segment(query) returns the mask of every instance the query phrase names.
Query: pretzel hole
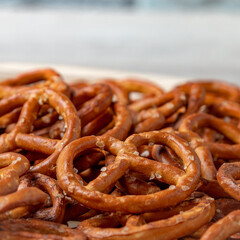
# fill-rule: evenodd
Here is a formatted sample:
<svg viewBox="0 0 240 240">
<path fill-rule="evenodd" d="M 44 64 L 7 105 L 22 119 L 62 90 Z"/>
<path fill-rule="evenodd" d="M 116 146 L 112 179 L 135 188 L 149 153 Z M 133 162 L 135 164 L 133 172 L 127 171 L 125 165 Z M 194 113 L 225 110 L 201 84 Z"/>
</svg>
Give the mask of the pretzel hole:
<svg viewBox="0 0 240 240">
<path fill-rule="evenodd" d="M 96 178 L 102 171 L 101 170 L 105 165 L 105 157 L 107 153 L 104 150 L 96 148 L 92 148 L 94 149 L 88 149 L 82 152 L 76 156 L 73 163 L 75 172 L 80 174 L 79 175 L 83 178 L 84 181 L 89 182 Z"/>
</svg>

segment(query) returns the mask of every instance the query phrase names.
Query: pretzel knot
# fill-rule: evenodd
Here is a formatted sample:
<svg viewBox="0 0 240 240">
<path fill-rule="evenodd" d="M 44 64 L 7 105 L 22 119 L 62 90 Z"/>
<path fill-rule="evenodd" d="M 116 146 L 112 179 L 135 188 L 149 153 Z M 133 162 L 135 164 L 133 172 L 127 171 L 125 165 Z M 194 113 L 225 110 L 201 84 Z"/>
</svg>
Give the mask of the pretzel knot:
<svg viewBox="0 0 240 240">
<path fill-rule="evenodd" d="M 190 146 L 185 141 L 173 134 L 158 132 L 147 132 L 149 133 L 138 134 L 131 136 L 124 143 L 118 140 L 108 136 L 100 137 L 91 136 L 82 138 L 74 141 L 65 148 L 60 155 L 57 162 L 57 179 L 62 189 L 69 195 L 80 203 L 89 208 L 107 211 L 129 213 L 138 213 L 146 211 L 155 211 L 160 208 L 175 205 L 183 200 L 193 192 L 199 180 L 200 174 L 200 166 L 198 158 Z M 171 185 L 169 188 L 158 192 L 146 195 L 130 195 L 117 197 L 103 193 L 110 187 L 128 170 L 139 172 L 152 179 L 165 182 Z M 104 168 L 97 178 L 93 180 L 84 186 L 81 178 L 73 169 L 73 161 L 76 156 L 89 149 L 98 147 L 104 149 L 116 156 L 115 161 Z M 137 147 L 143 144 L 147 144 L 154 143 L 166 145 L 174 150 L 179 157 L 183 160 L 185 171 L 175 167 L 138 156 Z"/>
<path fill-rule="evenodd" d="M 64 216 L 65 210 L 65 201 L 62 189 L 58 186 L 58 184 L 56 180 L 48 176 L 38 173 L 34 173 L 25 175 L 21 178 L 21 182 L 19 186 L 19 189 L 21 189 L 34 186 L 34 187 L 38 187 L 48 192 L 51 198 L 52 206 L 48 206 L 44 208 L 40 209 L 31 216 L 38 219 L 39 219 L 57 222 L 62 222 Z"/>
<path fill-rule="evenodd" d="M 15 127 L 11 132 L 0 135 L 0 152 L 4 152 L 14 150 L 18 148 L 49 154 L 51 155 L 41 162 L 31 167 L 30 172 L 40 172 L 49 175 L 53 174 L 57 158 L 62 149 L 71 141 L 78 138 L 80 134 L 80 120 L 77 115 L 76 109 L 67 97 L 61 93 L 47 88 L 44 88 L 39 90 L 34 90 L 25 92 L 25 95 L 16 95 L 15 100 L 20 97 L 21 103 L 24 104 L 18 121 Z M 37 115 L 39 108 L 43 103 L 47 103 L 57 110 L 59 115 L 61 115 L 65 121 L 65 132 L 63 138 L 60 140 L 55 140 L 30 134 L 32 131 L 34 122 L 37 118 Z M 3 108 L 0 112 L 7 112 L 12 106 L 5 98 L 0 103 Z"/>
<path fill-rule="evenodd" d="M 215 210 L 214 199 L 206 196 L 198 197 L 193 200 L 187 200 L 176 206 L 170 209 L 164 209 L 160 211 L 152 213 L 145 213 L 141 215 L 128 215 L 108 214 L 102 214 L 83 221 L 78 225 L 77 229 L 81 230 L 91 239 L 112 239 L 110 240 L 119 239 L 161 239 L 170 240 L 190 234 L 206 223 L 210 221 L 214 214 Z"/>
</svg>

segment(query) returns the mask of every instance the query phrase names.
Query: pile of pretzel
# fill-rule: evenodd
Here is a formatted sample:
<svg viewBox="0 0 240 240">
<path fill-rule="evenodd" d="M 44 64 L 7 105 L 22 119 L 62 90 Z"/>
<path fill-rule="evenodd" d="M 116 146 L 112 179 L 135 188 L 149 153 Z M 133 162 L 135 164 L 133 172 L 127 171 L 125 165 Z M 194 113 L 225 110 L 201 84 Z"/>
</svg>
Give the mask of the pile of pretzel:
<svg viewBox="0 0 240 240">
<path fill-rule="evenodd" d="M 141 239 L 182 240 L 199 239 L 203 240 L 240 239 L 240 188 L 240 89 L 230 84 L 216 81 L 193 81 L 178 86 L 168 92 L 150 82 L 131 79 L 120 81 L 106 79 L 93 83 L 81 81 L 68 85 L 58 73 L 51 69 L 42 69 L 20 75 L 15 78 L 2 80 L 0 84 L 0 239 L 46 239 L 55 240 L 86 239 Z"/>
</svg>

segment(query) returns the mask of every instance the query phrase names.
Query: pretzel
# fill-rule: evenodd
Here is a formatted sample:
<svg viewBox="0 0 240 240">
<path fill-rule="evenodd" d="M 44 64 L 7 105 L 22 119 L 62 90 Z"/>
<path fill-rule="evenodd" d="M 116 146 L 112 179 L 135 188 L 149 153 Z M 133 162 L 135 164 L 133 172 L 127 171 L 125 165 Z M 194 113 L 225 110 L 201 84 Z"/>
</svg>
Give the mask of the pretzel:
<svg viewBox="0 0 240 240">
<path fill-rule="evenodd" d="M 153 83 L 145 81 L 137 80 L 138 79 L 134 79 L 128 78 L 130 79 L 123 80 L 119 82 L 119 85 L 124 87 L 128 92 L 128 93 L 133 92 L 141 92 L 148 95 L 149 96 L 156 96 L 160 95 L 164 93 L 163 89 L 160 88 L 160 87 Z"/>
<path fill-rule="evenodd" d="M 238 162 L 234 163 L 225 163 L 219 168 L 218 172 L 217 177 L 219 184 L 224 190 L 226 192 L 235 199 L 239 201 L 240 201 L 240 188 L 236 180 L 234 179 L 239 179 L 240 177 L 240 163 Z"/>
<path fill-rule="evenodd" d="M 93 120 L 87 124 L 82 128 L 82 136 L 96 135 L 106 127 L 109 123 L 113 121 L 114 115 L 114 114 L 111 108 L 109 106 L 103 113 L 99 115 Z"/>
<path fill-rule="evenodd" d="M 57 222 L 62 222 L 64 216 L 65 210 L 65 201 L 63 193 L 56 180 L 48 176 L 38 173 L 33 173 L 24 176 L 21 178 L 21 182 L 19 188 L 20 189 L 26 188 L 27 187 L 34 186 L 42 188 L 49 193 L 50 197 L 51 197 L 52 203 L 53 206 L 40 209 L 31 216 L 38 219 L 39 219 Z"/>
<path fill-rule="evenodd" d="M 139 175 L 133 172 L 129 171 L 127 172 L 129 173 L 124 174 L 122 178 L 120 178 L 118 182 L 115 185 L 122 193 L 134 195 L 142 195 L 154 193 L 160 191 L 160 188 L 156 185 L 153 183 L 145 181 L 145 180 L 149 180 L 141 178 L 144 176 L 139 177 Z M 107 156 L 105 161 L 107 166 L 108 165 L 111 164 L 115 161 L 115 157 L 112 155 L 108 155 L 110 156 Z"/>
<path fill-rule="evenodd" d="M 204 234 L 201 238 L 201 240 L 215 239 L 218 240 L 224 240 L 231 236 L 232 234 L 237 233 L 240 231 L 240 223 L 239 225 L 240 217 L 240 210 L 237 210 L 230 213 L 226 216 L 211 226 Z"/>
<path fill-rule="evenodd" d="M 177 122 L 176 125 L 176 127 L 178 127 L 183 119 L 190 115 L 199 111 L 201 106 L 203 105 L 205 98 L 205 91 L 203 87 L 199 84 L 194 84 L 194 83 L 191 85 L 184 85 L 179 87 L 178 89 L 179 89 L 185 93 L 188 97 L 188 102 L 186 111 Z"/>
<path fill-rule="evenodd" d="M 104 84 L 93 84 L 83 88 L 77 89 L 74 90 L 72 98 L 72 101 L 78 110 L 78 115 L 80 118 L 82 122 L 82 126 L 84 126 L 89 122 L 93 120 L 97 116 L 109 107 L 112 101 L 112 92 L 108 85 Z"/>
<path fill-rule="evenodd" d="M 52 69 L 40 69 L 42 70 L 37 70 L 30 72 L 24 73 L 19 75 L 15 78 L 6 79 L 1 81 L 0 84 L 0 98 L 1 98 L 13 95 L 20 91 L 30 90 L 38 88 L 47 87 L 51 88 L 57 91 L 63 92 L 67 92 L 68 88 L 67 84 L 65 83 L 64 82 L 62 78 L 57 72 Z M 43 82 L 39 82 L 42 81 L 43 79 Z M 31 84 L 35 83 L 34 85 Z"/>
<path fill-rule="evenodd" d="M 3 153 L 1 154 L 0 155 L 0 196 L 8 194 L 16 191 L 18 187 L 19 183 L 19 177 L 26 173 L 28 170 L 30 166 L 29 161 L 23 156 L 19 154 L 15 153 Z"/>
<path fill-rule="evenodd" d="M 107 80 L 103 80 L 102 82 L 108 85 L 112 90 L 112 91 L 114 94 L 117 100 L 117 102 L 122 103 L 120 104 L 128 105 L 129 103 L 129 95 L 128 91 L 124 87 L 120 85 L 120 82 L 116 81 L 113 79 L 105 79 Z"/>
<path fill-rule="evenodd" d="M 234 101 L 239 102 L 240 98 L 240 91 L 238 87 L 232 84 L 220 81 L 216 81 L 212 80 L 210 81 L 196 80 L 193 82 L 187 82 L 187 83 L 182 85 L 181 87 L 187 87 L 192 85 L 193 84 L 200 84 L 205 90 L 207 94 L 206 99 L 207 101 L 208 96 L 212 97 L 212 96 L 216 97 L 220 100 L 221 99 L 226 99 Z"/>
<path fill-rule="evenodd" d="M 236 200 L 229 198 L 220 198 L 215 200 L 216 209 L 215 214 L 213 220 L 216 221 L 217 221 L 224 217 L 233 211 L 238 210 L 240 209 L 240 202 Z"/>
<path fill-rule="evenodd" d="M 135 133 L 139 133 L 149 131 L 157 130 L 161 128 L 164 124 L 165 122 L 165 118 L 161 111 L 157 109 L 150 109 L 146 110 L 142 110 L 139 114 L 132 112 L 133 120 L 133 124 L 135 125 L 133 131 Z"/>
<path fill-rule="evenodd" d="M 162 131 L 166 131 L 172 133 L 173 133 L 189 142 L 190 145 L 194 150 L 199 158 L 199 159 L 201 163 L 201 177 L 208 180 L 216 180 L 216 177 L 217 171 L 213 161 L 212 156 L 209 150 L 204 144 L 203 140 L 201 139 L 199 135 L 189 130 L 179 131 L 174 131 L 173 128 L 166 128 L 161 130 Z M 185 120 L 183 120 L 183 125 L 185 122 Z M 181 124 L 179 130 L 181 130 Z M 172 161 L 171 164 L 175 164 Z"/>
<path fill-rule="evenodd" d="M 16 218 L 15 214 L 10 213 L 12 209 L 13 213 L 17 213 L 17 218 L 19 213 L 14 211 L 14 210 L 20 207 L 33 206 L 37 206 L 42 205 L 46 202 L 47 196 L 46 194 L 37 188 L 33 187 L 29 187 L 17 191 L 13 193 L 2 196 L 0 196 L 0 203 L 1 201 L 0 210 L 0 220 L 7 219 L 10 215 L 12 219 L 13 218 Z M 27 211 L 24 207 L 24 212 Z"/>
<path fill-rule="evenodd" d="M 240 116 L 240 90 L 232 85 L 218 82 L 200 81 L 183 84 L 166 93 L 153 84 L 132 79 L 120 82 L 108 79 L 92 84 L 81 82 L 67 86 L 55 71 L 44 69 L 0 83 L 0 186 L 0 238 L 19 239 L 127 239 L 200 239 L 206 230 L 206 234 L 218 234 L 214 222 L 218 220 L 225 222 L 224 217 L 229 213 L 234 215 L 239 208 L 239 204 Z M 234 225 L 229 231 L 222 230 L 225 235 L 236 229 Z M 56 223 L 68 223 L 71 228 Z M 4 220 L 17 218 L 21 220 Z M 214 201 L 217 206 L 215 212 Z M 236 234 L 230 238 L 237 238 Z"/>
<path fill-rule="evenodd" d="M 207 196 L 190 201 L 191 202 L 186 201 L 169 211 L 169 209 L 154 213 L 147 213 L 140 215 L 125 216 L 127 222 L 121 228 L 113 228 L 123 224 L 122 223 L 123 217 L 116 215 L 118 214 L 106 215 L 99 215 L 82 222 L 78 225 L 78 229 L 82 230 L 90 239 L 138 239 L 142 238 L 151 239 L 159 239 L 170 240 L 184 236 L 196 230 L 204 224 L 210 221 L 214 214 L 215 209 L 214 204 L 214 200 Z"/>
<path fill-rule="evenodd" d="M 60 93 L 50 89 L 45 89 L 29 91 L 25 96 L 24 95 L 25 99 L 20 99 L 27 102 L 23 106 L 19 119 L 14 129 L 9 133 L 0 135 L 0 152 L 4 152 L 16 149 L 17 148 L 21 148 L 33 151 L 37 151 L 51 155 L 43 161 L 32 167 L 30 169 L 31 172 L 41 172 L 45 174 L 49 175 L 53 174 L 53 170 L 55 165 L 56 160 L 63 147 L 73 140 L 79 137 L 80 131 L 80 121 L 77 115 L 76 111 L 74 107 L 67 97 Z M 27 134 L 31 132 L 33 123 L 37 116 L 37 112 L 41 103 L 46 102 L 46 101 L 55 108 L 58 113 L 64 118 L 66 124 L 66 128 L 65 133 L 63 137 L 60 141 L 32 135 Z M 15 96 L 19 98 L 19 95 Z"/>
<path fill-rule="evenodd" d="M 77 140 L 71 143 L 63 150 L 58 159 L 57 166 L 57 178 L 60 185 L 68 195 L 84 205 L 91 208 L 107 211 L 116 211 L 136 213 L 144 211 L 150 211 L 176 204 L 190 194 L 194 189 L 199 179 L 200 169 L 198 159 L 190 147 L 181 139 L 174 135 L 166 133 L 158 133 L 153 132 L 144 134 L 134 135 L 126 140 L 124 144 L 111 137 L 85 137 Z M 143 173 L 149 177 L 153 174 L 155 179 L 159 179 L 177 185 L 163 191 L 147 195 L 115 197 L 101 193 L 124 174 L 128 168 L 131 170 Z M 117 155 L 116 159 L 113 164 L 106 167 L 106 171 L 102 172 L 95 180 L 90 182 L 86 187 L 82 186 L 80 177 L 74 171 L 72 165 L 75 156 L 86 150 L 98 146 L 106 149 L 112 154 Z M 178 155 L 182 158 L 186 167 L 186 173 L 178 168 L 171 167 L 165 164 L 159 163 L 137 156 L 136 147 L 149 141 L 166 144 L 174 149 Z M 180 148 L 185 150 L 179 152 Z"/>
<path fill-rule="evenodd" d="M 199 113 L 197 114 L 193 114 L 190 116 L 184 119 L 184 120 L 179 128 L 179 131 L 194 131 L 197 129 L 204 127 L 210 127 L 216 130 L 225 136 L 233 142 L 236 144 L 232 145 L 217 143 L 207 142 L 206 144 L 212 154 L 222 158 L 238 158 L 240 138 L 239 139 L 240 130 L 235 126 L 231 124 L 226 122 L 223 120 L 208 114 L 203 113 Z"/>
<path fill-rule="evenodd" d="M 65 240 L 86 240 L 85 236 L 79 231 L 71 229 L 65 225 L 51 222 L 34 219 L 28 218 L 30 219 L 19 219 L 7 220 L 0 222 L 0 231 L 1 239 L 11 239 L 9 240 L 19 239 L 23 240 L 34 239 Z"/>
</svg>

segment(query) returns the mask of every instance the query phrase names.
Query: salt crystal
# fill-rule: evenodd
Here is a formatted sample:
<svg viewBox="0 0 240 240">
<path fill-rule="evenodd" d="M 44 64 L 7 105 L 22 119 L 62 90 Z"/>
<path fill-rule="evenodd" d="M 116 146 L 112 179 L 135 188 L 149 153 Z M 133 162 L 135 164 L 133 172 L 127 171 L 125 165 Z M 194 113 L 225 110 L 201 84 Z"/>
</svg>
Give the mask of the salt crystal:
<svg viewBox="0 0 240 240">
<path fill-rule="evenodd" d="M 186 96 L 183 94 L 181 94 L 180 98 L 183 102 L 184 101 L 186 100 Z"/>
<path fill-rule="evenodd" d="M 108 175 L 107 174 L 106 172 L 102 172 L 102 174 L 100 174 L 104 177 Z"/>
<path fill-rule="evenodd" d="M 98 146 L 100 148 L 104 148 L 105 144 L 104 141 L 98 139 L 96 142 L 96 146 Z"/>
<path fill-rule="evenodd" d="M 149 179 L 149 180 L 153 180 L 155 178 L 155 174 L 153 173 L 152 173 Z"/>
<path fill-rule="evenodd" d="M 134 151 L 134 153 L 132 154 L 139 156 L 139 152 L 138 151 Z"/>
<path fill-rule="evenodd" d="M 174 108 L 174 104 L 171 102 L 170 102 L 166 104 L 166 108 L 170 109 Z"/>
<path fill-rule="evenodd" d="M 140 155 L 142 157 L 148 157 L 150 154 L 148 150 L 143 151 Z"/>
<path fill-rule="evenodd" d="M 195 156 L 191 155 L 187 158 L 191 161 L 194 161 L 194 157 Z"/>
<path fill-rule="evenodd" d="M 105 167 L 103 167 L 99 170 L 103 172 L 106 171 L 107 168 Z"/>
<path fill-rule="evenodd" d="M 155 174 L 156 178 L 162 178 L 162 175 L 158 173 Z"/>
<path fill-rule="evenodd" d="M 190 189 L 190 187 L 188 186 L 183 185 L 182 187 L 181 185 L 181 189 L 184 191 L 186 191 Z"/>
</svg>

